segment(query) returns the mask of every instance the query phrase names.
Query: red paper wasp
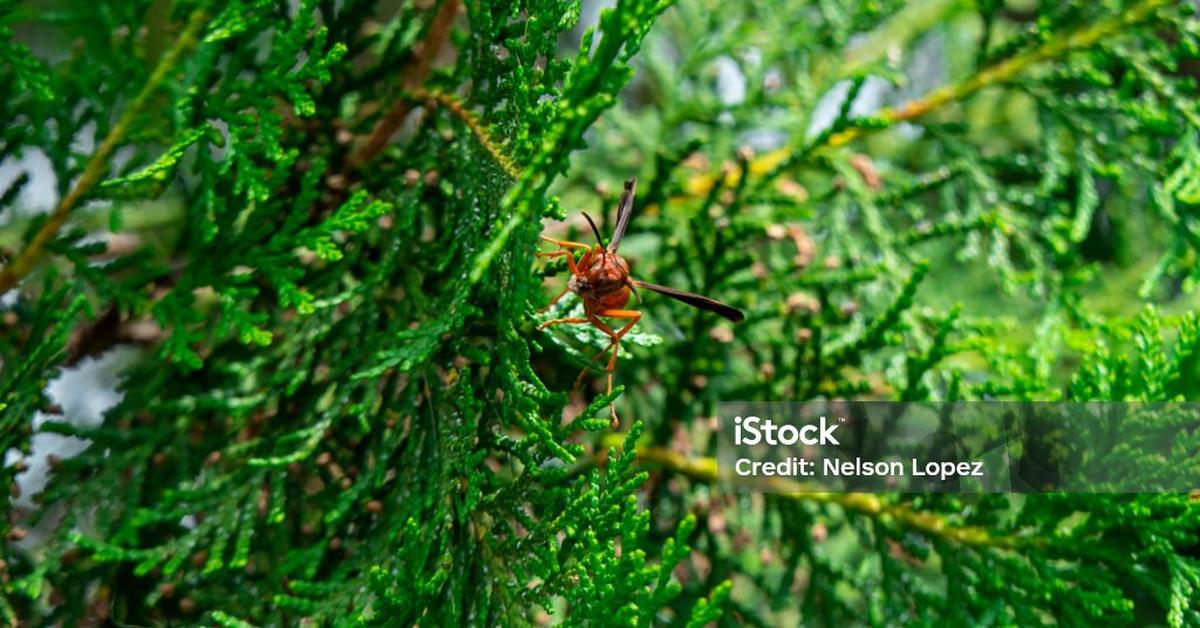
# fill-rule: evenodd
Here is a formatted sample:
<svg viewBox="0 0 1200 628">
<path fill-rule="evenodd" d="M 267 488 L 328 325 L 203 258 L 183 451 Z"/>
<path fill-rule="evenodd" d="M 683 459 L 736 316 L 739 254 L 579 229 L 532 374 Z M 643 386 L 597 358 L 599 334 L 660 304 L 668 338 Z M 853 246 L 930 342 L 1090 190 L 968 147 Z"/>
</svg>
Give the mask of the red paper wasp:
<svg viewBox="0 0 1200 628">
<path fill-rule="evenodd" d="M 634 279 L 629 276 L 629 264 L 616 252 L 630 221 L 636 184 L 636 179 L 629 179 L 624 184 L 624 189 L 618 206 L 616 227 L 609 242 L 605 245 L 596 224 L 588 214 L 584 214 L 597 240 L 594 246 L 542 236 L 543 240 L 561 247 L 557 251 L 537 253 L 539 257 L 565 257 L 571 274 L 566 288 L 551 300 L 541 311 L 546 311 L 568 292 L 574 292 L 582 298 L 585 317 L 572 317 L 549 320 L 539 325 L 539 330 L 558 324 L 592 324 L 610 338 L 610 345 L 590 358 L 589 363 L 610 350 L 611 354 L 607 364 L 607 392 L 612 393 L 613 377 L 620 339 L 629 332 L 642 315 L 639 311 L 625 309 L 631 294 L 642 302 L 636 288 L 644 288 L 670 297 L 697 308 L 715 313 L 734 322 L 740 322 L 745 317 L 741 311 L 731 306 L 704 296 Z M 628 321 L 618 330 L 614 331 L 602 318 Z M 614 407 L 610 404 L 613 430 L 618 427 L 619 421 Z M 577 261 L 574 256 L 573 250 L 585 250 Z M 587 371 L 586 366 L 576 381 L 577 385 Z"/>
</svg>

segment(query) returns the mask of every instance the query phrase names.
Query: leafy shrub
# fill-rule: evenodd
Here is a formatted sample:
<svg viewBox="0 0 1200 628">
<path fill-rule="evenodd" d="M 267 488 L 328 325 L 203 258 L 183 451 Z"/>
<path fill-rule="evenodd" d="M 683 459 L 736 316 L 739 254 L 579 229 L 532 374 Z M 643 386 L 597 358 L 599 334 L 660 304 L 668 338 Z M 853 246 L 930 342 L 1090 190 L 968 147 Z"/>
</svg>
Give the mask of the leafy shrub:
<svg viewBox="0 0 1200 628">
<path fill-rule="evenodd" d="M 30 502 L 6 501 L 2 613 L 8 623 L 404 624 L 899 623 L 1200 623 L 1197 502 L 1189 495 L 726 495 L 715 489 L 709 422 L 717 399 L 1193 399 L 1198 396 L 1195 297 L 1200 158 L 1195 82 L 1198 25 L 1189 4 L 1154 0 L 1095 2 L 800 1 L 624 0 L 590 18 L 591 3 L 520 0 L 373 2 L 367 0 L 0 2 L 0 151 L 3 230 L 0 444 L 13 461 L 0 472 L 14 488 L 37 431 L 90 440 L 82 455 L 53 461 L 51 483 Z M 620 180 L 637 175 L 640 193 L 626 252 L 638 277 L 726 299 L 749 314 L 736 328 L 662 298 L 645 300 L 645 318 L 623 351 L 613 395 L 571 391 L 573 378 L 602 341 L 588 329 L 534 330 L 564 267 L 535 259 L 542 230 L 584 238 L 575 208 L 610 208 Z M 143 347 L 100 426 L 83 427 L 51 402 L 45 387 L 64 368 L 128 342 Z M 48 161 L 60 201 L 47 213 L 23 211 L 31 177 L 12 164 L 33 153 Z M 606 407 L 615 398 L 625 433 L 609 432 Z"/>
</svg>

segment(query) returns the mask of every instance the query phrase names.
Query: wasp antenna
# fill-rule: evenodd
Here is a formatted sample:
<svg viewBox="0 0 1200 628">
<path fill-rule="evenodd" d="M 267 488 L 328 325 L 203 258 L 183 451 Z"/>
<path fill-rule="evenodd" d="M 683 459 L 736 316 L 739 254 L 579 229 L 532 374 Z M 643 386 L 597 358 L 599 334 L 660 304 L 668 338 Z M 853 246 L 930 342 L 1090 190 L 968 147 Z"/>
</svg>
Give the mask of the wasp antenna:
<svg viewBox="0 0 1200 628">
<path fill-rule="evenodd" d="M 581 212 L 584 216 L 588 222 L 595 236 L 597 241 L 601 246 L 602 248 L 606 248 L 604 241 L 596 224 L 592 218 L 585 212 Z"/>
</svg>

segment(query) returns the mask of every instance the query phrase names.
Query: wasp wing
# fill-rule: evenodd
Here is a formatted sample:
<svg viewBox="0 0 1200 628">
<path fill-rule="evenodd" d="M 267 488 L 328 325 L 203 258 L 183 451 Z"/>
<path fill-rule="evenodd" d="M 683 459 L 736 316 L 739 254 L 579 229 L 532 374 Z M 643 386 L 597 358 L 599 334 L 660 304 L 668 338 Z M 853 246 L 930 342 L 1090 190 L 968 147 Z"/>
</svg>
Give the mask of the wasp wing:
<svg viewBox="0 0 1200 628">
<path fill-rule="evenodd" d="M 617 215 L 617 222 L 611 239 L 607 247 L 608 251 L 615 252 L 627 228 L 631 217 L 636 186 L 636 178 L 630 178 L 624 182 L 624 189 L 619 203 Z"/>
<path fill-rule="evenodd" d="M 667 296 L 699 309 L 715 313 L 733 322 L 741 322 L 744 318 L 743 312 L 732 306 L 704 296 L 638 280 L 633 280 L 635 285 Z"/>
</svg>

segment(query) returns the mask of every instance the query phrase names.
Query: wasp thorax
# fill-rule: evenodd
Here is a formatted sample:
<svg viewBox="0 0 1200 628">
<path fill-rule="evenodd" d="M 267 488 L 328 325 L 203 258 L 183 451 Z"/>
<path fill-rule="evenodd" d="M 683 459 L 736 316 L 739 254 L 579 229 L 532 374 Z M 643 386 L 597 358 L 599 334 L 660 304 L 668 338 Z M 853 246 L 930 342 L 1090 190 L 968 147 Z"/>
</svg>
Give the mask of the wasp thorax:
<svg viewBox="0 0 1200 628">
<path fill-rule="evenodd" d="M 585 254 L 578 264 L 578 274 L 571 277 L 568 284 L 570 289 L 578 294 L 585 296 L 601 297 L 618 291 L 626 287 L 629 270 L 627 262 L 616 254 L 601 249 L 590 251 Z"/>
</svg>

